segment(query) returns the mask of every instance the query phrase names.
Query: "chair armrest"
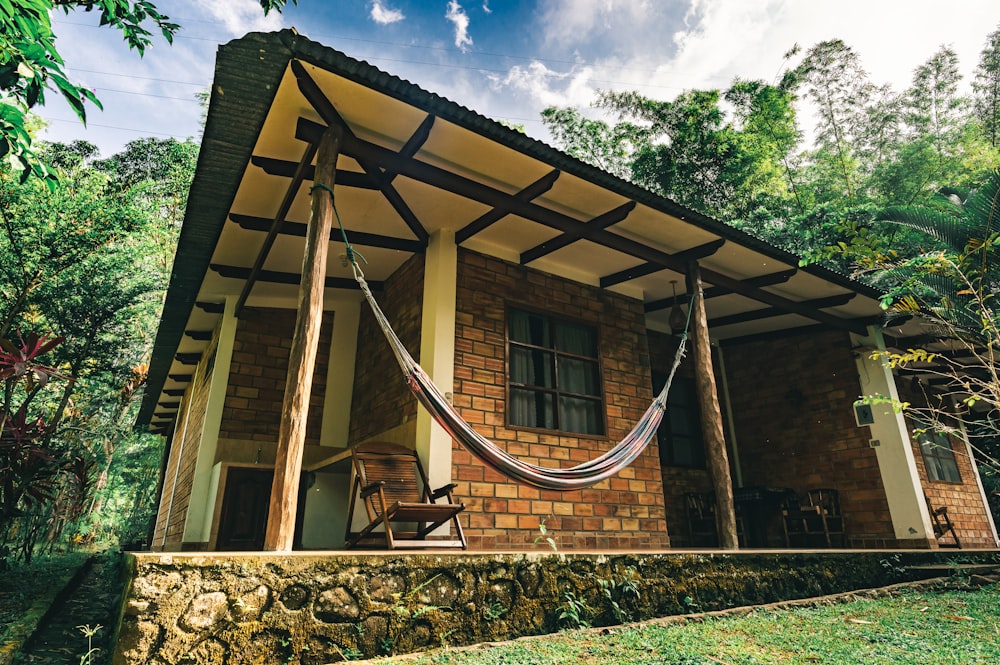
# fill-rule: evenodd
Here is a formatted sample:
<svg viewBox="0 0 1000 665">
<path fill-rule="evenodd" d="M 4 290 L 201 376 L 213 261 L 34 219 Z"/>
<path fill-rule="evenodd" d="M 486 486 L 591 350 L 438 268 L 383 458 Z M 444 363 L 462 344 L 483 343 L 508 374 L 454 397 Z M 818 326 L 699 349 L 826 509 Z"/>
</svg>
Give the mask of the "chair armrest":
<svg viewBox="0 0 1000 665">
<path fill-rule="evenodd" d="M 376 493 L 385 485 L 385 481 L 375 481 L 361 489 L 360 498 L 365 499 Z"/>
<path fill-rule="evenodd" d="M 450 483 L 435 490 L 431 494 L 431 502 L 435 501 L 443 497 L 450 497 L 452 491 L 457 487 L 457 483 Z"/>
</svg>

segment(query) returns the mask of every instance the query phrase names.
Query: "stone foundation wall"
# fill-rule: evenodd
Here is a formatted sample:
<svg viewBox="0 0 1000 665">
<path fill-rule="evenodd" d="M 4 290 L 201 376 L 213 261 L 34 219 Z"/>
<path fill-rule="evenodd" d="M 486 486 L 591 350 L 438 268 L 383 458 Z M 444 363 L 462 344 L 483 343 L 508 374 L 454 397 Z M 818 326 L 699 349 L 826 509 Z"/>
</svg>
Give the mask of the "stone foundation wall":
<svg viewBox="0 0 1000 665">
<path fill-rule="evenodd" d="M 384 654 L 411 652 L 444 645 L 460 645 L 556 631 L 569 591 L 594 610 L 583 618 L 598 626 L 620 623 L 600 589 L 602 579 L 610 582 L 615 601 L 630 620 L 807 597 L 884 585 L 907 579 L 906 566 L 951 561 L 957 555 L 932 552 L 824 552 L 820 553 L 762 554 L 662 553 L 656 554 L 468 553 L 331 555 L 269 553 L 220 556 L 144 554 L 129 555 L 127 568 L 132 580 L 125 599 L 114 658 L 115 665 L 171 665 L 178 663 L 233 665 L 240 663 L 316 665 Z M 995 551 L 961 555 L 969 560 L 996 562 L 1000 557 Z M 634 584 L 636 596 L 623 591 Z"/>
</svg>

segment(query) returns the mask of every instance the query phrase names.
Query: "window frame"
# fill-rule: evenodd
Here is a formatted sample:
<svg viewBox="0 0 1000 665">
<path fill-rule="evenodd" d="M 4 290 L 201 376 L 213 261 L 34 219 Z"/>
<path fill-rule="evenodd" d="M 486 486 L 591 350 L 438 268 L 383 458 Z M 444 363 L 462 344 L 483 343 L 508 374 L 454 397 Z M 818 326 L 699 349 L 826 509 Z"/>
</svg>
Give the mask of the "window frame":
<svg viewBox="0 0 1000 665">
<path fill-rule="evenodd" d="M 962 475 L 957 463 L 952 437 L 942 432 L 924 432 L 917 435 L 916 440 L 924 464 L 925 472 L 928 482 L 955 484 L 963 484 Z M 945 468 L 946 466 L 952 468 L 957 479 L 941 478 L 932 477 L 931 469 Z M 936 461 L 935 466 L 927 462 L 929 458 Z"/>
<path fill-rule="evenodd" d="M 670 404 L 670 397 L 682 385 L 688 386 L 695 383 L 695 379 L 689 376 L 675 375 L 671 390 L 667 397 L 667 406 L 662 420 L 656 434 L 658 451 L 658 458 L 661 466 L 678 469 L 696 470 L 707 471 L 707 458 L 703 432 L 701 426 L 701 414 L 698 410 L 696 387 L 691 385 L 691 394 L 693 398 L 695 411 L 693 419 L 697 426 L 695 435 L 691 438 L 697 447 L 693 456 L 695 459 L 693 464 L 680 463 L 676 462 L 675 447 L 675 434 L 672 430 L 672 424 Z M 658 379 L 665 381 L 667 377 L 666 373 L 654 371 L 652 374 L 654 395 L 658 393 Z"/>
<path fill-rule="evenodd" d="M 598 323 L 559 314 L 514 302 L 507 302 L 504 309 L 505 367 L 505 425 L 508 429 L 593 439 L 606 439 L 608 434 L 607 402 L 603 368 L 602 340 Z M 550 353 L 554 355 L 553 374 L 554 388 L 527 386 L 512 381 L 511 362 L 513 356 L 512 348 L 535 349 Z M 553 394 L 555 428 L 513 424 L 512 419 L 511 399 L 512 389 Z M 560 391 L 558 387 L 559 356 L 596 363 L 598 393 L 594 395 Z M 588 399 L 598 404 L 598 423 L 601 429 L 601 433 L 587 433 L 561 429 L 559 396 Z M 515 341 L 511 339 L 511 316 L 515 311 L 546 318 L 549 326 L 550 346 L 541 346 Z M 557 322 L 587 328 L 593 332 L 597 356 L 592 357 L 560 351 L 555 348 L 555 333 Z"/>
</svg>

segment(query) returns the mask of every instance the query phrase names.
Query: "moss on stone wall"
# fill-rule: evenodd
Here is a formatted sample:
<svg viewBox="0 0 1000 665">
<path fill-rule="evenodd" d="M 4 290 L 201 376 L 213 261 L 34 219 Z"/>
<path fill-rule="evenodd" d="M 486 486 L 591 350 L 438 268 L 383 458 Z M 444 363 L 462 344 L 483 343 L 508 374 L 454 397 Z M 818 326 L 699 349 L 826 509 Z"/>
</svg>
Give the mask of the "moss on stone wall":
<svg viewBox="0 0 1000 665">
<path fill-rule="evenodd" d="M 955 555 L 930 552 L 865 552 L 694 554 L 562 554 L 558 553 L 358 555 L 249 554 L 243 555 L 133 555 L 133 579 L 124 606 L 114 663 L 169 665 L 177 663 L 274 664 L 294 662 L 311 665 L 385 654 L 410 652 L 446 644 L 459 645 L 550 632 L 582 620 L 595 625 L 799 598 L 888 584 L 909 578 L 906 566 L 939 562 Z M 994 553 L 982 553 L 977 559 L 993 561 Z"/>
</svg>

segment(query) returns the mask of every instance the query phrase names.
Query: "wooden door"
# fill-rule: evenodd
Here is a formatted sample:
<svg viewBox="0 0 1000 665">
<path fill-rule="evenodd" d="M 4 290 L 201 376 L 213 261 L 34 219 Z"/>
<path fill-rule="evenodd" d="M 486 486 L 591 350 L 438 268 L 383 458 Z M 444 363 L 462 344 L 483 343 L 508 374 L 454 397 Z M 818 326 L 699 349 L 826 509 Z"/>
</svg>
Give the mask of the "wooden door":
<svg viewBox="0 0 1000 665">
<path fill-rule="evenodd" d="M 218 533 L 217 551 L 259 551 L 263 548 L 270 493 L 273 480 L 273 469 L 268 469 L 232 467 L 228 469 Z"/>
</svg>

